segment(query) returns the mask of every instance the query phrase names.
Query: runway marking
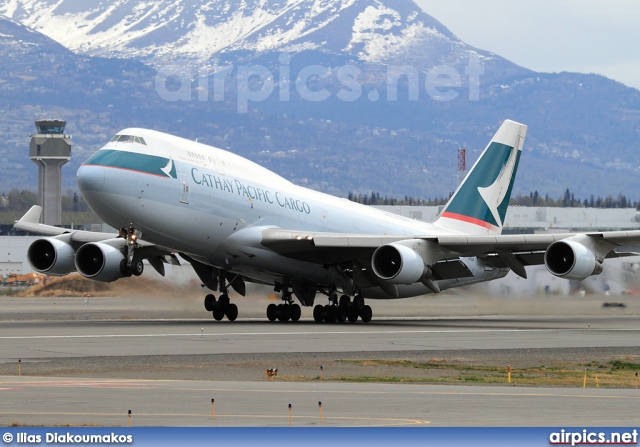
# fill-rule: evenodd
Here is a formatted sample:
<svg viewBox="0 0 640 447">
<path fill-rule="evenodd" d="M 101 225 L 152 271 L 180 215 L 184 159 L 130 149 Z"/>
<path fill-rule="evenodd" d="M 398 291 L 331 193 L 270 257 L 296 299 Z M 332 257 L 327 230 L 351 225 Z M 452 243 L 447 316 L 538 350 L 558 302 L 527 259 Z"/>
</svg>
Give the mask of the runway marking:
<svg viewBox="0 0 640 447">
<path fill-rule="evenodd" d="M 47 387 L 62 388 L 73 387 L 96 388 L 124 388 L 153 387 L 161 385 L 150 381 L 122 381 L 55 381 L 19 382 L 20 388 L 35 387 Z M 15 382 L 2 382 L 3 385 L 16 384 Z M 19 389 L 17 388 L 0 388 L 0 390 Z"/>
<path fill-rule="evenodd" d="M 369 335 L 392 334 L 407 334 L 454 333 L 468 334 L 479 333 L 521 333 L 526 332 L 531 333 L 554 332 L 587 332 L 587 329 L 561 328 L 552 328 L 548 329 L 454 329 L 432 330 L 391 330 L 387 331 L 383 330 L 371 331 L 301 331 L 279 332 L 229 332 L 201 334 L 202 333 L 178 333 L 138 334 L 119 334 L 63 335 L 44 335 L 22 336 L 0 336 L 0 340 L 34 339 L 80 339 L 109 338 L 139 338 L 162 337 L 201 337 L 258 336 L 283 336 L 306 335 Z M 603 332 L 638 332 L 640 329 L 594 329 L 592 328 L 590 332 L 602 331 Z"/>
<path fill-rule="evenodd" d="M 394 426 L 417 425 L 428 425 L 431 421 L 424 420 L 392 418 L 359 417 L 343 416 L 323 416 L 323 420 L 358 421 L 376 422 L 376 426 Z M 123 413 L 106 413 L 84 412 L 80 413 L 72 412 L 0 412 L 0 415 L 19 416 L 82 416 L 105 417 L 113 417 L 124 418 Z M 133 418 L 181 417 L 210 419 L 210 413 L 133 413 Z M 221 414 L 217 412 L 216 418 L 268 419 L 282 420 L 285 426 L 288 416 L 284 414 L 280 415 L 273 414 L 269 415 L 253 414 Z M 317 415 L 293 415 L 292 420 L 308 420 L 317 421 Z M 367 427 L 374 425 L 368 424 L 360 426 Z M 217 424 L 211 422 L 212 427 Z"/>
</svg>

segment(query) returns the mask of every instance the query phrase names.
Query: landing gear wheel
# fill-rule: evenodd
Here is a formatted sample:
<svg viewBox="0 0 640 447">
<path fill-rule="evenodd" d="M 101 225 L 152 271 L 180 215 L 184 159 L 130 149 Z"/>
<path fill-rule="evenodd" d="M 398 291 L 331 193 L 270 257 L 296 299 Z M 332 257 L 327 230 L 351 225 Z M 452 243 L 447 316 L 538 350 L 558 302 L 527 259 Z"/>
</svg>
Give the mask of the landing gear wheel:
<svg viewBox="0 0 640 447">
<path fill-rule="evenodd" d="M 354 308 L 350 308 L 348 313 L 347 316 L 348 320 L 350 323 L 354 323 L 356 322 L 358 318 L 358 314 L 356 310 Z"/>
<path fill-rule="evenodd" d="M 210 294 L 209 294 L 205 296 L 204 302 L 204 306 L 206 310 L 207 311 L 212 312 L 214 309 L 216 305 L 216 299 L 214 295 Z"/>
<path fill-rule="evenodd" d="M 326 322 L 331 323 L 335 322 L 336 320 L 336 311 L 337 307 L 335 306 L 328 305 L 324 306 L 324 311 L 325 315 L 324 318 Z"/>
<path fill-rule="evenodd" d="M 266 313 L 267 315 L 268 320 L 272 322 L 276 320 L 278 312 L 277 305 L 272 303 L 268 305 Z"/>
<path fill-rule="evenodd" d="M 351 303 L 348 295 L 342 295 L 339 300 L 339 307 L 346 309 L 350 306 Z"/>
<path fill-rule="evenodd" d="M 353 301 L 353 305 L 358 312 L 362 312 L 362 311 L 365 306 L 364 298 L 360 295 L 356 295 Z"/>
<path fill-rule="evenodd" d="M 319 304 L 314 307 L 313 312 L 313 317 L 316 323 L 320 323 L 323 321 L 324 317 L 324 309 L 322 305 Z"/>
<path fill-rule="evenodd" d="M 369 305 L 365 305 L 362 310 L 360 314 L 360 316 L 363 322 L 366 323 L 370 322 L 372 318 L 372 310 L 370 306 Z"/>
<path fill-rule="evenodd" d="M 120 263 L 120 271 L 123 276 L 124 277 L 128 277 L 132 276 L 132 272 L 130 270 L 127 265 L 127 261 L 126 259 L 122 259 Z"/>
<path fill-rule="evenodd" d="M 347 309 L 339 306 L 339 307 L 334 308 L 336 309 L 336 320 L 341 323 L 345 322 L 347 318 Z"/>
<path fill-rule="evenodd" d="M 299 320 L 301 316 L 301 307 L 297 304 L 292 304 L 290 308 L 290 317 L 291 321 L 295 322 L 299 321 Z"/>
<path fill-rule="evenodd" d="M 131 265 L 131 271 L 134 276 L 141 276 L 144 270 L 144 265 L 142 261 L 143 260 L 134 260 Z"/>
<path fill-rule="evenodd" d="M 227 294 L 222 294 L 218 300 L 217 305 L 217 307 L 221 309 L 223 313 L 225 313 L 227 309 L 227 308 L 230 304 L 230 300 Z"/>
<path fill-rule="evenodd" d="M 278 320 L 283 321 L 288 321 L 290 317 L 289 305 L 285 304 L 280 304 L 282 305 L 278 305 L 277 314 Z"/>
<path fill-rule="evenodd" d="M 235 321 L 238 315 L 238 306 L 233 303 L 232 303 L 227 306 L 227 309 L 225 313 L 229 321 Z"/>
<path fill-rule="evenodd" d="M 221 321 L 224 317 L 225 314 L 224 309 L 223 309 L 218 305 L 216 305 L 216 306 L 212 312 L 213 316 L 213 318 L 217 321 Z"/>
</svg>

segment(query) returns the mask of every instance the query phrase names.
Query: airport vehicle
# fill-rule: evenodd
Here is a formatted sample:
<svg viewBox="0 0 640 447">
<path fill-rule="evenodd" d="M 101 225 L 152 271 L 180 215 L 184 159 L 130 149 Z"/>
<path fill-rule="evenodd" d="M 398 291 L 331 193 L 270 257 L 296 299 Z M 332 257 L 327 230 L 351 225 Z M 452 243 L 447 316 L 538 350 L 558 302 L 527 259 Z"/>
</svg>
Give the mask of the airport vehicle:
<svg viewBox="0 0 640 447">
<path fill-rule="evenodd" d="M 28 261 L 36 272 L 62 276 L 76 270 L 87 278 L 108 282 L 144 272 L 144 259 L 162 275 L 165 263 L 179 263 L 176 253 L 189 262 L 205 286 L 221 295 L 208 294 L 203 303 L 216 320 L 236 320 L 238 308 L 230 299 L 229 288 L 244 296 L 247 281 L 271 285 L 281 294 L 282 304 L 267 306 L 268 320 L 299 320 L 302 306 L 312 306 L 315 322 L 371 321 L 373 311 L 364 299 L 393 299 L 437 293 L 444 289 L 501 278 L 511 271 L 525 278 L 527 265 L 545 264 L 550 273 L 568 279 L 581 279 L 601 273 L 605 258 L 629 255 L 613 250 L 619 246 L 640 241 L 640 232 L 591 232 L 583 234 L 500 235 L 528 127 L 506 119 L 437 219 L 430 225 L 294 185 L 277 174 L 230 152 L 156 131 L 134 128 L 121 131 L 79 168 L 76 181 L 89 206 L 120 234 L 68 230 L 39 224 L 40 208 L 32 207 L 14 227 L 50 236 L 37 240 L 28 248 Z M 325 306 L 315 301 L 318 293 L 328 296 Z"/>
<path fill-rule="evenodd" d="M 30 273 L 24 274 L 10 273 L 5 276 L 0 275 L 0 281 L 2 285 L 9 286 L 31 286 L 40 282 L 44 275 L 40 274 Z"/>
</svg>

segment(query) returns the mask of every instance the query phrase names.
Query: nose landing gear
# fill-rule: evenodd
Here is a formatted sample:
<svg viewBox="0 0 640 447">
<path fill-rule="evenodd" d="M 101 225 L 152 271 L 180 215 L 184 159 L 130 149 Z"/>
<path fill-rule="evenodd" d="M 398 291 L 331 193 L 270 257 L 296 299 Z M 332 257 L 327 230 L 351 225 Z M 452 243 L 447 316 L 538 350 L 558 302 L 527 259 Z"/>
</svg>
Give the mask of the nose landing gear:
<svg viewBox="0 0 640 447">
<path fill-rule="evenodd" d="M 135 256 L 135 249 L 139 247 L 137 240 L 142 235 L 140 231 L 130 227 L 127 231 L 123 227 L 120 231 L 120 236 L 126 239 L 127 255 L 120 263 L 120 272 L 124 277 L 139 276 L 143 273 L 144 267 L 143 261 Z"/>
</svg>

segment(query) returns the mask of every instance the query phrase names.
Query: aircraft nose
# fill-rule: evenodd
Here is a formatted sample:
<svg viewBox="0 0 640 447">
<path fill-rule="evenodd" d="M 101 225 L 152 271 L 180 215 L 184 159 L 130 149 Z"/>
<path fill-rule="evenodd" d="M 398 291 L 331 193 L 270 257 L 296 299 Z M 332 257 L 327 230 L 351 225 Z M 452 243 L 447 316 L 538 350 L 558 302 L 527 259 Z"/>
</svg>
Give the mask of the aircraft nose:
<svg viewBox="0 0 640 447">
<path fill-rule="evenodd" d="M 77 172 L 77 181 L 78 187 L 83 194 L 84 195 L 89 192 L 97 192 L 101 190 L 104 185 L 105 177 L 104 172 L 104 168 L 97 166 L 92 166 L 82 165 Z"/>
</svg>

